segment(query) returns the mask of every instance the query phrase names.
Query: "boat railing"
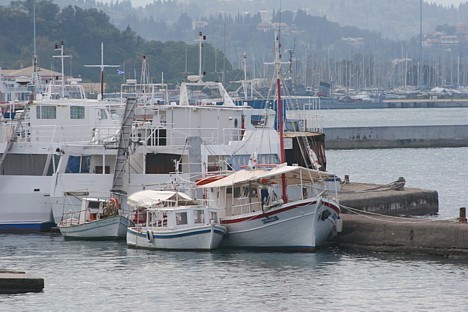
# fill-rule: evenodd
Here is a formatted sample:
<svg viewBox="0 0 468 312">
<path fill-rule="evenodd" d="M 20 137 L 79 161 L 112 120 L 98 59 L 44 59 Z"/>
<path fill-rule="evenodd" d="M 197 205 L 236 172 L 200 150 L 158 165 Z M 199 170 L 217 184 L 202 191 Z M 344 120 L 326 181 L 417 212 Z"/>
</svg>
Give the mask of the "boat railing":
<svg viewBox="0 0 468 312">
<path fill-rule="evenodd" d="M 250 202 L 246 202 L 249 200 L 246 196 L 245 198 L 238 198 L 237 201 L 238 204 L 234 205 L 231 207 L 226 209 L 226 215 L 229 216 L 233 216 L 237 215 L 253 213 L 254 212 L 261 211 L 262 209 L 262 205 L 260 201 Z M 243 204 L 242 201 L 246 201 Z"/>
<path fill-rule="evenodd" d="M 69 226 L 76 225 L 80 223 L 80 216 L 81 214 L 87 212 L 84 210 L 77 210 L 73 211 L 71 210 L 67 212 L 64 212 L 62 216 L 62 221 L 59 223 L 63 226 Z"/>
<path fill-rule="evenodd" d="M 227 144 L 233 141 L 240 141 L 242 138 L 242 129 L 230 128 L 225 128 L 221 131 L 217 128 L 175 128 L 165 124 L 154 125 L 149 122 L 141 122 L 135 124 L 132 130 L 132 141 L 136 142 L 139 141 L 149 146 L 172 145 L 185 145 L 187 137 L 191 137 L 193 136 L 200 137 L 205 144 Z"/>
<path fill-rule="evenodd" d="M 16 141 L 19 142 L 38 142 L 51 143 L 58 142 L 62 143 L 79 142 L 95 142 L 100 143 L 115 140 L 115 138 L 118 134 L 119 129 L 115 126 L 103 127 L 98 127 L 94 128 L 89 125 L 55 125 L 25 126 L 21 125 L 17 130 L 16 127 L 16 123 L 9 123 L 4 125 L 2 133 L 2 139 L 4 140 L 16 130 Z"/>
<path fill-rule="evenodd" d="M 0 130 L 0 138 L 1 142 L 6 142 L 11 139 L 15 131 L 17 123 L 16 121 L 12 121 L 8 120 L 3 122 L 1 127 Z"/>
<path fill-rule="evenodd" d="M 287 110 L 286 115 L 287 113 L 287 119 L 294 119 L 303 121 L 303 125 L 304 129 L 301 129 L 304 131 L 323 132 L 323 128 L 322 123 L 323 117 L 315 110 Z"/>
</svg>

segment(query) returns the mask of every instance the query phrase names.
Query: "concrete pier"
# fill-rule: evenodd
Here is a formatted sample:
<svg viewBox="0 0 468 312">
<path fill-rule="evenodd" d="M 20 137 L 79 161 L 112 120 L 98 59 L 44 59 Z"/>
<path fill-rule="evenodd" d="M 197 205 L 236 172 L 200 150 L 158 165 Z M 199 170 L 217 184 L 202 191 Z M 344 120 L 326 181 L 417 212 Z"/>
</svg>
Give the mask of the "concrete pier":
<svg viewBox="0 0 468 312">
<path fill-rule="evenodd" d="M 403 216 L 427 215 L 438 214 L 438 195 L 436 191 L 404 187 L 404 179 L 400 178 L 396 181 L 386 185 L 348 182 L 342 185 L 342 189 L 338 196 L 342 210 L 343 231 L 337 235 L 331 243 L 343 248 L 347 248 L 395 252 L 411 254 L 421 254 L 468 259 L 468 224 L 466 220 L 466 208 L 461 206 L 459 216 L 454 216 L 453 220 L 438 220 L 434 218 L 427 218 L 404 217 Z"/>
<path fill-rule="evenodd" d="M 412 148 L 435 147 L 468 147 L 468 125 L 441 125 L 437 126 L 409 126 L 375 127 L 348 127 L 324 128 L 327 149 L 364 149 L 369 148 L 373 149 L 378 148 Z"/>
<path fill-rule="evenodd" d="M 14 271 L 8 270 L 0 270 L 0 294 L 11 294 L 31 292 L 42 292 L 44 287 L 44 278 L 37 278 L 23 272 Z"/>
<path fill-rule="evenodd" d="M 407 215 L 418 216 L 425 215 L 433 215 L 438 213 L 438 195 L 437 191 L 429 190 L 424 190 L 416 188 L 409 188 L 402 186 L 398 186 L 395 182 L 385 185 L 381 185 L 365 183 L 359 183 L 351 182 L 342 184 L 341 191 L 338 196 L 340 203 L 343 207 L 349 207 L 367 212 L 396 216 Z"/>
<path fill-rule="evenodd" d="M 422 254 L 464 259 L 468 258 L 468 224 L 459 222 L 454 217 L 454 221 L 441 221 L 425 219 L 405 218 L 398 218 L 387 216 L 380 216 L 365 214 L 358 214 L 342 214 L 343 222 L 343 231 L 336 236 L 335 243 L 342 248 L 356 248 L 375 251 L 396 252 L 414 254 Z"/>
</svg>

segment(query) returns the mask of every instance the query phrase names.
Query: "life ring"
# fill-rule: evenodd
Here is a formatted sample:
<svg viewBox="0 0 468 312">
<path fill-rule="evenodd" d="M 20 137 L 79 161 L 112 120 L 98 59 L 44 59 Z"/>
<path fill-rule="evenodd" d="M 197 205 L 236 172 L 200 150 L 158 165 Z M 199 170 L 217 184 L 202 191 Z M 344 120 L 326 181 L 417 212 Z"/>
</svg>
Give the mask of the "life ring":
<svg viewBox="0 0 468 312">
<path fill-rule="evenodd" d="M 149 242 L 152 242 L 154 240 L 154 236 L 152 231 L 151 230 L 147 230 L 146 235 Z"/>
</svg>

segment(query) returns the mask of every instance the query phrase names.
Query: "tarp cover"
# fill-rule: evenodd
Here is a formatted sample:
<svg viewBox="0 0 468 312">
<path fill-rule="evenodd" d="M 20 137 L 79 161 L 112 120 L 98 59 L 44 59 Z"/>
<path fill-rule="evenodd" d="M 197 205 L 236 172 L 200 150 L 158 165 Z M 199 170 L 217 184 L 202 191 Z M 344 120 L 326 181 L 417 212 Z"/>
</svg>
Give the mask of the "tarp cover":
<svg viewBox="0 0 468 312">
<path fill-rule="evenodd" d="M 308 183 L 331 177 L 334 175 L 329 173 L 297 166 L 290 166 L 283 164 L 276 167 L 270 170 L 259 169 L 251 170 L 239 170 L 226 177 L 210 183 L 199 186 L 198 188 L 212 188 L 225 187 L 244 184 L 249 182 L 270 183 L 275 183 L 279 184 L 281 181 L 281 176 L 284 174 L 289 184 Z"/>
<path fill-rule="evenodd" d="M 174 191 L 166 191 L 146 190 L 142 190 L 129 195 L 127 201 L 129 205 L 147 208 L 151 208 L 153 205 L 158 204 L 164 202 L 173 202 L 177 201 L 181 205 L 192 203 L 194 201 L 191 197 L 186 194 L 180 192 Z"/>
</svg>

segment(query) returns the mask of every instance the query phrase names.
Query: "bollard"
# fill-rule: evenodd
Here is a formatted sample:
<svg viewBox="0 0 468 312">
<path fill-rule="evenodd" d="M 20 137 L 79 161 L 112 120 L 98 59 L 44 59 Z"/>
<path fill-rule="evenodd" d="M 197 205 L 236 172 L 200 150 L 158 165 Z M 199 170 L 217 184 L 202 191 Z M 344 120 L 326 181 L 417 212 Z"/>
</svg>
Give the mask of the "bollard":
<svg viewBox="0 0 468 312">
<path fill-rule="evenodd" d="M 344 178 L 344 183 L 347 184 L 349 183 L 349 175 L 345 175 Z"/>
<path fill-rule="evenodd" d="M 461 207 L 459 211 L 459 216 L 458 221 L 461 223 L 467 223 L 466 214 L 466 209 L 465 207 Z"/>
</svg>

